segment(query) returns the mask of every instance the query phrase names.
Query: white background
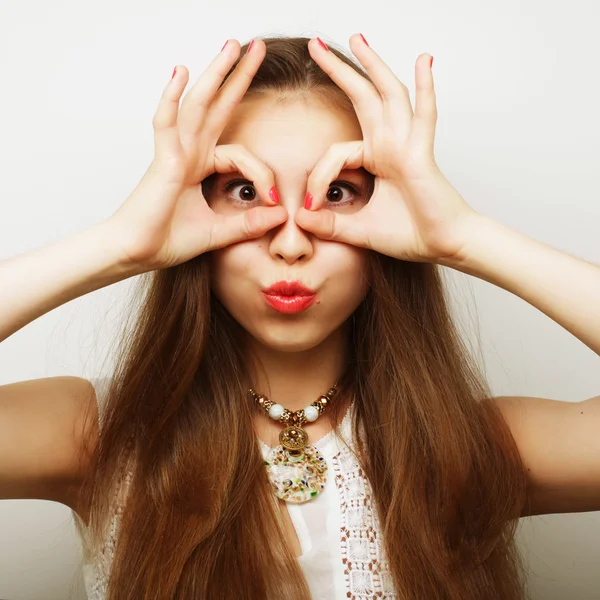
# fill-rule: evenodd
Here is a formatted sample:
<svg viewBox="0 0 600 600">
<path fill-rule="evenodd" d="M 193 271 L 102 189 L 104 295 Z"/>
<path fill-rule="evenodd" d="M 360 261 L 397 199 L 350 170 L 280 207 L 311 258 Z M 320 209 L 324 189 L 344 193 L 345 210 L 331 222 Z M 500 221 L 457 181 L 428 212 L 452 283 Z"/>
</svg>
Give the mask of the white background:
<svg viewBox="0 0 600 600">
<path fill-rule="evenodd" d="M 340 2 L 208 2 L 110 0 L 94 3 L 66 0 L 22 2 L 5 0 L 0 4 L 0 257 L 7 257 L 58 239 L 109 217 L 134 189 L 153 156 L 151 117 L 176 64 L 188 66 L 191 85 L 229 37 L 244 42 L 256 36 L 275 34 L 319 36 L 347 47 L 350 34 L 360 31 L 414 93 L 414 62 L 420 52 L 432 53 L 439 114 L 436 147 L 437 163 L 473 208 L 529 236 L 596 263 L 600 262 L 600 205 L 598 201 L 600 146 L 598 5 L 590 1 L 498 2 Z M 598 356 L 544 315 L 520 299 L 485 282 L 461 274 L 454 276 L 457 306 L 474 319 L 477 311 L 486 371 L 495 394 L 529 395 L 576 401 L 600 394 L 600 364 Z M 76 300 L 47 314 L 7 339 L 0 347 L 0 384 L 26 379 L 62 375 L 93 376 L 99 373 L 106 344 L 118 326 L 119 307 L 132 281 L 126 281 Z M 25 500 L 0 503 L 0 598 L 11 600 L 61 600 L 68 597 L 85 598 L 77 568 L 80 558 L 69 508 L 51 502 Z M 538 600 L 585 600 L 600 597 L 600 513 L 536 517 L 522 520 L 518 539 L 528 564 L 531 598 Z M 465 328 L 469 334 L 477 332 L 476 320 Z"/>
</svg>

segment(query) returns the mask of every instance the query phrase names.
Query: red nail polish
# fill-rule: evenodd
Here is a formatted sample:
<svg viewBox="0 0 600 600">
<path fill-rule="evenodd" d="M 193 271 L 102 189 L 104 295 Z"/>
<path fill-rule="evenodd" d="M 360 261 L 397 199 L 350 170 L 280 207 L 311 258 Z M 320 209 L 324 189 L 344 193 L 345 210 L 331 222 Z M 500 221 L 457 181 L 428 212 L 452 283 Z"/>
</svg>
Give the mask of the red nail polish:
<svg viewBox="0 0 600 600">
<path fill-rule="evenodd" d="M 175 68 L 172 75 L 172 80 L 175 77 L 177 69 L 177 67 L 175 67 Z"/>
<path fill-rule="evenodd" d="M 432 67 L 433 61 L 433 56 L 431 56 L 430 61 L 430 68 Z"/>
<path fill-rule="evenodd" d="M 280 203 L 280 199 L 276 189 L 274 185 L 270 190 L 269 193 L 269 195 L 272 201 L 276 203 Z"/>
<path fill-rule="evenodd" d="M 360 35 L 364 43 L 368 46 L 369 46 L 368 42 L 367 41 L 361 32 Z"/>
<path fill-rule="evenodd" d="M 320 45 L 323 49 L 328 50 L 329 50 L 326 44 L 319 38 L 317 38 Z"/>
<path fill-rule="evenodd" d="M 308 193 L 307 192 L 305 199 L 304 207 L 305 209 L 310 210 L 310 209 L 312 205 L 313 198 L 312 194 Z"/>
<path fill-rule="evenodd" d="M 224 50 L 228 43 L 228 39 L 223 46 L 221 50 L 221 52 Z"/>
<path fill-rule="evenodd" d="M 254 40 L 252 40 L 248 47 L 247 52 L 248 53 L 250 52 L 253 46 L 254 42 Z"/>
</svg>

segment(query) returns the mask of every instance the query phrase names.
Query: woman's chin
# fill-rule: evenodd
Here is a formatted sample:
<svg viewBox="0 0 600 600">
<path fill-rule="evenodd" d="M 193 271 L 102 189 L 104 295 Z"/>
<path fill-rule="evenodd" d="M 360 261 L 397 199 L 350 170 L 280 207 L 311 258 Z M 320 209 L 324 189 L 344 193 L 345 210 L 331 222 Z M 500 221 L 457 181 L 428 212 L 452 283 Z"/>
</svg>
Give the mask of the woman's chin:
<svg viewBox="0 0 600 600">
<path fill-rule="evenodd" d="M 260 330 L 260 335 L 255 335 L 250 331 L 250 335 L 262 345 L 274 351 L 287 352 L 292 353 L 306 351 L 311 349 L 317 346 L 327 338 L 330 332 L 322 331 L 318 331 L 313 327 L 304 324 L 300 327 L 266 327 Z"/>
</svg>

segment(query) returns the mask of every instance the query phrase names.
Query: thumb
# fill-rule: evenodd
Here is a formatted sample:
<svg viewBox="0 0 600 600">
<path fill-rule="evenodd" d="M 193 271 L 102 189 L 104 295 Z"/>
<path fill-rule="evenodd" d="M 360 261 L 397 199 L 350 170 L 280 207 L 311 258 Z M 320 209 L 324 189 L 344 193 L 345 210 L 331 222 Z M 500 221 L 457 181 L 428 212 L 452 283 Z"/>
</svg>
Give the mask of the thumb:
<svg viewBox="0 0 600 600">
<path fill-rule="evenodd" d="M 336 220 L 341 216 L 327 209 L 309 210 L 302 207 L 295 213 L 295 221 L 301 228 L 311 233 L 324 240 L 331 240 L 335 239 L 336 231 Z"/>
<path fill-rule="evenodd" d="M 254 238 L 260 237 L 273 228 L 284 223 L 288 217 L 288 211 L 280 205 L 272 206 L 258 206 L 234 215 L 218 215 L 211 232 L 211 249 L 217 249 L 235 243 Z"/>
<path fill-rule="evenodd" d="M 308 210 L 304 208 L 299 208 L 295 215 L 295 221 L 301 228 L 312 233 L 321 239 L 345 243 L 364 248 L 370 248 L 370 244 L 366 233 L 364 224 L 359 215 L 361 213 L 347 214 L 341 214 L 331 210 L 323 208 L 316 210 Z"/>
</svg>

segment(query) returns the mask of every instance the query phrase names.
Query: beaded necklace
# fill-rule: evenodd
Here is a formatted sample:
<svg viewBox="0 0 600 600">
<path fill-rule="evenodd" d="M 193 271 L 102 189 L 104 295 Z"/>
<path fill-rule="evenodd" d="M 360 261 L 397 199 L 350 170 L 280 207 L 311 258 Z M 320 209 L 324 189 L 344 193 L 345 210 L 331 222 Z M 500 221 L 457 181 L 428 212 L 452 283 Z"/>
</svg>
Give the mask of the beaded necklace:
<svg viewBox="0 0 600 600">
<path fill-rule="evenodd" d="M 292 412 L 280 404 L 276 404 L 263 395 L 259 395 L 254 389 L 248 388 L 249 393 L 270 418 L 287 426 L 279 434 L 279 445 L 271 448 L 265 459 L 265 464 L 274 494 L 285 501 L 293 503 L 302 503 L 316 497 L 324 488 L 327 478 L 327 464 L 321 453 L 315 446 L 308 443 L 308 434 L 302 426 L 305 422 L 314 422 L 323 412 L 339 388 L 336 382 L 328 391 L 307 407 Z"/>
</svg>

